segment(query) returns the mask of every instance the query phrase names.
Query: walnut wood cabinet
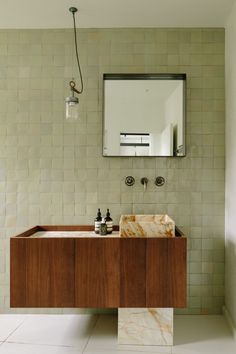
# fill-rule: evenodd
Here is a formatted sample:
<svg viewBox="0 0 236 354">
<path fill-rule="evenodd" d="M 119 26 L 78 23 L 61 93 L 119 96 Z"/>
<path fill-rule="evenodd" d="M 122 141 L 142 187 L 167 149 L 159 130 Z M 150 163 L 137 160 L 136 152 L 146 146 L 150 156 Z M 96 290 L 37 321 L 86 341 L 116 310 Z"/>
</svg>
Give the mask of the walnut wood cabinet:
<svg viewBox="0 0 236 354">
<path fill-rule="evenodd" d="M 175 231 L 179 237 L 171 238 L 145 238 L 95 237 L 86 237 L 74 238 L 70 237 L 58 238 L 35 238 L 29 237 L 36 232 L 44 230 L 72 231 L 85 230 L 90 231 L 93 227 L 85 226 L 64 227 L 54 226 L 38 226 L 20 235 L 11 238 L 10 255 L 11 270 L 10 275 L 10 297 L 11 307 L 97 307 L 106 308 L 129 307 L 186 307 L 186 237 L 180 235 L 179 230 Z"/>
<path fill-rule="evenodd" d="M 11 264 L 10 285 L 10 297 L 11 307 L 74 307 L 75 277 L 75 252 L 73 239 L 31 239 L 29 238 L 25 239 L 20 238 L 11 240 L 10 255 Z"/>
<path fill-rule="evenodd" d="M 110 308 L 119 307 L 119 297 L 120 279 L 119 268 L 120 264 L 119 253 L 119 238 L 99 238 L 97 239 L 81 238 L 75 240 L 75 307 L 108 307 Z"/>
<path fill-rule="evenodd" d="M 120 241 L 120 307 L 146 307 L 146 239 L 138 238 L 134 240 L 129 238 L 122 238 Z"/>
</svg>

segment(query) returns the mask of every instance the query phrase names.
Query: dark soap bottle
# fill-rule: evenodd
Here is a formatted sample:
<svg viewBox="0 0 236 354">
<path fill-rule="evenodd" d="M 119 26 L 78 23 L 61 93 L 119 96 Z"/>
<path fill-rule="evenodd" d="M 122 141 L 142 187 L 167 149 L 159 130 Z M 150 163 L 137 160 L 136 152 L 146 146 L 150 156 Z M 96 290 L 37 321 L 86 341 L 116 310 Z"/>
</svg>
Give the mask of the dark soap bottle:
<svg viewBox="0 0 236 354">
<path fill-rule="evenodd" d="M 94 230 L 96 234 L 99 234 L 100 233 L 100 229 L 102 218 L 100 208 L 99 208 L 97 213 L 97 217 L 95 219 L 95 230 Z"/>
<path fill-rule="evenodd" d="M 105 218 L 102 218 L 101 224 L 100 227 L 100 235 L 106 235 L 107 233 L 107 226 L 105 220 Z"/>
<path fill-rule="evenodd" d="M 105 220 L 107 227 L 107 234 L 111 234 L 113 230 L 113 221 L 110 215 L 110 212 L 108 208 L 107 211 L 106 215 Z"/>
</svg>

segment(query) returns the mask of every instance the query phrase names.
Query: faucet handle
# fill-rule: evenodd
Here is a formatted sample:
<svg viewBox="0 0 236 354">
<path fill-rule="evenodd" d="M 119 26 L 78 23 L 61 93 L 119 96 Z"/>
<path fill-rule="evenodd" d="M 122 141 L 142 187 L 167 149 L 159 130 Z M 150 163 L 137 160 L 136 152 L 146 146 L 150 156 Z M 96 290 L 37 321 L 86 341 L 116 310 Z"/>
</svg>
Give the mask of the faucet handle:
<svg viewBox="0 0 236 354">
<path fill-rule="evenodd" d="M 128 186 L 133 186 L 135 184 L 135 180 L 133 176 L 127 176 L 125 179 L 125 184 Z"/>
<path fill-rule="evenodd" d="M 165 180 L 164 177 L 160 176 L 156 177 L 155 181 L 155 185 L 159 187 L 163 186 L 165 184 Z"/>
</svg>

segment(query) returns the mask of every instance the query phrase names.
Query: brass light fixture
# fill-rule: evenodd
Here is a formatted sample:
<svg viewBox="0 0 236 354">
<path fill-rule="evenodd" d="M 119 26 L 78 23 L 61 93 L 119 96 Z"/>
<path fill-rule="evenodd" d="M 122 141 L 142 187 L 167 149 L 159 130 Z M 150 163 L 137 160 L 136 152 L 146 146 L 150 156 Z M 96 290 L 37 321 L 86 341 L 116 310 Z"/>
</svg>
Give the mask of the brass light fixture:
<svg viewBox="0 0 236 354">
<path fill-rule="evenodd" d="M 80 80 L 81 88 L 79 89 L 76 88 L 76 84 L 73 78 L 72 79 L 69 83 L 71 93 L 70 96 L 66 97 L 65 101 L 66 103 L 66 119 L 69 120 L 73 121 L 77 119 L 78 119 L 78 109 L 79 99 L 75 94 L 80 95 L 83 91 L 83 80 L 82 75 L 79 58 L 78 51 L 77 36 L 76 27 L 75 14 L 78 10 L 78 9 L 74 7 L 70 7 L 69 10 L 72 14 L 73 18 L 74 40 L 75 46 L 75 50 L 76 60 L 79 72 L 79 76 Z"/>
</svg>

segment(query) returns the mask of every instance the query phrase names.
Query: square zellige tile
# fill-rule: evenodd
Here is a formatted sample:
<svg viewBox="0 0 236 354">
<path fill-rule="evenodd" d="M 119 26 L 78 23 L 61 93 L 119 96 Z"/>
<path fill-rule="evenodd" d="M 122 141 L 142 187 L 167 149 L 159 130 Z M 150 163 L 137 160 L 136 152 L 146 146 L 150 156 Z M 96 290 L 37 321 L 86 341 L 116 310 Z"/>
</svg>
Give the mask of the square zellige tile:
<svg viewBox="0 0 236 354">
<path fill-rule="evenodd" d="M 20 328 L 19 328 L 8 338 L 7 342 L 26 343 L 44 345 L 66 346 L 75 347 L 82 351 L 86 344 L 97 319 L 97 316 L 87 315 L 34 315 L 28 317 Z"/>
<path fill-rule="evenodd" d="M 8 336 L 22 324 L 25 318 L 25 316 L 23 315 L 6 315 L 2 314 L 1 316 L 0 314 L 0 342 L 6 340 Z"/>
</svg>

